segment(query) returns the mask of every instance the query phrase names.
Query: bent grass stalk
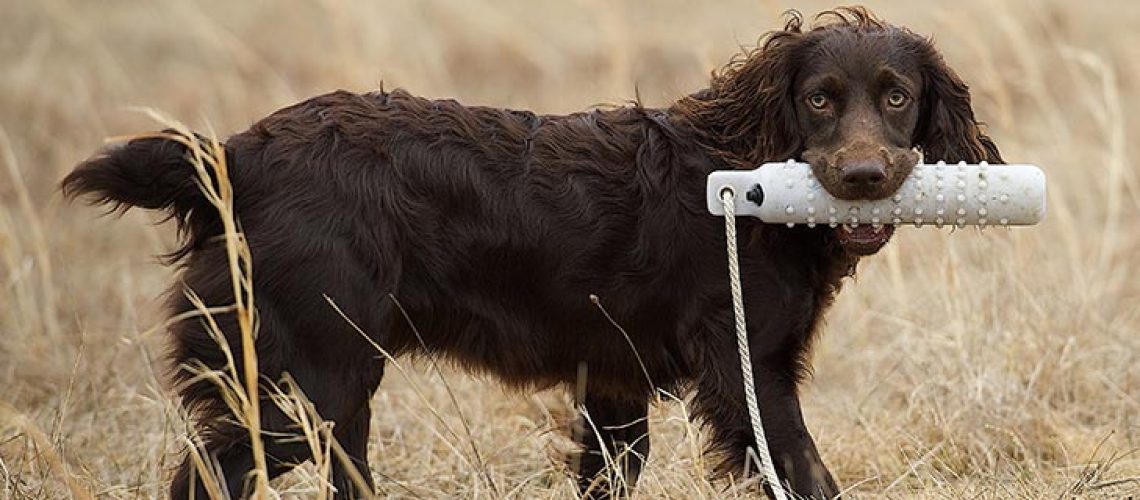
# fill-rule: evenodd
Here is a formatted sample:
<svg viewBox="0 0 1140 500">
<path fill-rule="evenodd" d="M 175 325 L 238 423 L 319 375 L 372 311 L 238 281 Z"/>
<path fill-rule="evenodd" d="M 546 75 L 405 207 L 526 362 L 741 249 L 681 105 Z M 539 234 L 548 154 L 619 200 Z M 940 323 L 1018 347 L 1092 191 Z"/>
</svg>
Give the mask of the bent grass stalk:
<svg viewBox="0 0 1140 500">
<path fill-rule="evenodd" d="M 215 380 L 231 408 L 239 410 L 234 412 L 248 431 L 253 463 L 250 479 L 253 485 L 252 494 L 253 498 L 264 498 L 269 490 L 267 468 L 261 429 L 260 399 L 258 395 L 258 362 L 255 344 L 257 332 L 257 322 L 252 280 L 252 260 L 249 248 L 240 229 L 233 206 L 234 196 L 223 146 L 211 132 L 208 144 L 202 144 L 188 127 L 153 110 L 145 109 L 145 113 L 174 132 L 144 135 L 137 137 L 160 137 L 180 143 L 189 151 L 188 160 L 197 173 L 197 183 L 204 196 L 217 211 L 222 224 L 228 266 L 234 298 L 234 312 L 238 323 L 242 352 L 242 374 L 236 374 L 236 366 L 224 338 L 208 307 L 198 299 L 192 296 L 192 301 L 209 325 L 211 334 L 226 353 L 233 384 L 220 379 Z"/>
<path fill-rule="evenodd" d="M 332 430 L 335 423 L 324 421 L 317 412 L 315 406 L 292 377 L 286 374 L 280 384 L 270 385 L 270 397 L 277 407 L 281 409 L 289 419 L 296 423 L 300 429 L 300 435 L 293 439 L 302 440 L 307 444 L 315 468 L 321 481 L 317 488 L 317 499 L 322 500 L 330 497 L 331 485 L 326 479 L 330 476 L 332 464 L 331 458 L 332 454 L 331 448 L 334 441 Z M 347 470 L 355 470 L 350 463 L 346 463 Z M 287 439 L 288 435 L 281 438 Z"/>
</svg>

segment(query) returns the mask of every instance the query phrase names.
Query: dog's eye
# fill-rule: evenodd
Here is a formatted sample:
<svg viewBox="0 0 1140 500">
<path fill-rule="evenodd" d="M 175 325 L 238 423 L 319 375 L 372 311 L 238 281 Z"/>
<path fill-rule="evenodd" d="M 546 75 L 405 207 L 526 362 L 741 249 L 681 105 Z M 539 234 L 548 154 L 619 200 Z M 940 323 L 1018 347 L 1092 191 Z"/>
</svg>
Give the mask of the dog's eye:
<svg viewBox="0 0 1140 500">
<path fill-rule="evenodd" d="M 828 103 L 828 99 L 826 95 L 818 92 L 808 97 L 808 102 L 813 108 L 818 109 L 822 109 L 826 107 Z"/>
<path fill-rule="evenodd" d="M 901 107 L 906 103 L 907 97 L 902 91 L 898 90 L 893 90 L 888 94 L 887 98 L 888 104 L 892 107 L 896 108 Z"/>
</svg>

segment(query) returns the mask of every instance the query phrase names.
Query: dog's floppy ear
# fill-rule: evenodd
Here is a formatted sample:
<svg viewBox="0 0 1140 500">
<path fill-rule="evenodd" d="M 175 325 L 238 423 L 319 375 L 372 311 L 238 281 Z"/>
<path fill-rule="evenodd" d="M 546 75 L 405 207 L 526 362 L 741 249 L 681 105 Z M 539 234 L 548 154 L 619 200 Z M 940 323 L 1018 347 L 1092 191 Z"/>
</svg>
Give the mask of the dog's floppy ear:
<svg viewBox="0 0 1140 500">
<path fill-rule="evenodd" d="M 985 161 L 992 163 L 1004 163 L 998 149 L 991 139 L 981 131 L 974 115 L 969 88 L 945 62 L 940 55 L 928 42 L 922 68 L 923 86 L 922 107 L 913 142 L 923 153 L 924 161 L 930 164 L 937 161 L 974 163 Z"/>
<path fill-rule="evenodd" d="M 730 164 L 740 168 L 754 168 L 763 162 L 789 159 L 797 153 L 802 142 L 796 121 L 793 90 L 800 50 L 803 44 L 802 17 L 793 10 L 783 30 L 769 34 L 761 47 L 738 56 L 713 75 L 710 88 L 690 96 L 679 103 L 681 112 L 689 117 L 693 123 L 699 123 L 705 142 L 717 150 L 718 156 Z"/>
</svg>

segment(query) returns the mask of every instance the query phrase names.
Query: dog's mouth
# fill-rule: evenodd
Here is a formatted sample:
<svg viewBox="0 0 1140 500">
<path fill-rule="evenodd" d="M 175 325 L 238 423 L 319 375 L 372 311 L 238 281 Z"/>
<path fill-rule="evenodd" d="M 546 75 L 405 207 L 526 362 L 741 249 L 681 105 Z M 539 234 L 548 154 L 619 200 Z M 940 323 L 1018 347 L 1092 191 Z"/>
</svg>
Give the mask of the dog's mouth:
<svg viewBox="0 0 1140 500">
<path fill-rule="evenodd" d="M 833 153 L 810 150 L 803 152 L 800 160 L 810 164 L 814 175 L 824 189 L 832 196 L 841 200 L 863 200 L 874 201 L 890 197 L 900 188 L 913 167 L 919 160 L 918 153 L 912 149 L 877 147 L 868 143 L 860 143 L 852 146 L 841 148 Z M 833 229 L 839 244 L 849 253 L 860 256 L 875 254 L 889 241 L 895 230 L 894 225 L 866 224 L 848 225 L 844 224 Z"/>
<path fill-rule="evenodd" d="M 843 248 L 852 254 L 864 256 L 876 253 L 886 244 L 893 234 L 895 228 L 891 225 L 880 225 L 876 227 L 872 225 L 862 224 L 856 226 L 842 225 L 834 229 L 838 241 Z"/>
</svg>

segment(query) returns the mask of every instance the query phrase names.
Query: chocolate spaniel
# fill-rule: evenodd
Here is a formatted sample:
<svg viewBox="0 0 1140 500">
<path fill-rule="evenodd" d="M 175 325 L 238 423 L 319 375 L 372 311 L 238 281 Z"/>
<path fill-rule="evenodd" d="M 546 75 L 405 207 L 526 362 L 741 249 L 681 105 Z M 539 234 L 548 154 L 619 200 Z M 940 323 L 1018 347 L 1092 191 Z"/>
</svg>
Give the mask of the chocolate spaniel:
<svg viewBox="0 0 1140 500">
<path fill-rule="evenodd" d="M 746 169 L 789 158 L 810 162 L 823 187 L 841 199 L 879 199 L 893 194 L 918 159 L 1001 163 L 1000 153 L 975 120 L 968 89 L 927 39 L 854 7 L 822 14 L 811 28 L 794 12 L 782 29 L 714 73 L 707 87 L 659 110 L 633 105 L 555 116 L 420 98 L 403 91 L 333 92 L 281 109 L 224 142 L 236 214 L 252 255 L 253 285 L 260 328 L 256 343 L 259 373 L 269 383 L 291 375 L 324 419 L 335 422 L 333 434 L 370 485 L 367 444 L 373 394 L 384 375 L 385 359 L 372 343 L 391 353 L 445 357 L 472 371 L 491 374 L 518 390 L 583 384 L 581 454 L 573 460 L 583 494 L 593 497 L 629 494 L 649 451 L 646 410 L 659 389 L 692 394 L 692 415 L 709 430 L 708 447 L 724 474 L 744 471 L 746 449 L 754 444 L 744 401 L 725 260 L 723 220 L 705 212 L 706 175 L 717 169 Z M 770 449 L 782 480 L 799 496 L 832 497 L 840 493 L 802 419 L 797 389 L 809 369 L 809 352 L 824 313 L 859 259 L 881 249 L 893 228 L 787 227 L 744 218 L 739 223 L 744 294 L 759 401 Z M 167 305 L 172 316 L 195 308 L 182 289 L 191 289 L 211 307 L 234 303 L 219 215 L 203 195 L 184 144 L 156 135 L 113 146 L 79 165 L 61 184 L 67 196 L 90 195 L 95 202 L 163 211 L 180 226 L 181 244 L 171 257 L 182 268 Z M 193 376 L 191 366 L 223 370 L 228 360 L 199 319 L 186 319 L 170 326 L 175 384 L 232 496 L 240 496 L 253 463 L 247 430 L 236 424 L 216 384 Z M 270 475 L 279 475 L 309 457 L 309 444 L 281 436 L 295 431 L 289 418 L 266 399 L 261 417 Z M 172 497 L 207 496 L 189 458 L 173 475 Z M 233 313 L 214 314 L 240 366 L 242 349 Z M 361 497 L 344 464 L 336 462 L 331 475 L 338 497 Z M 613 322 L 590 298 L 597 295 Z"/>
</svg>

